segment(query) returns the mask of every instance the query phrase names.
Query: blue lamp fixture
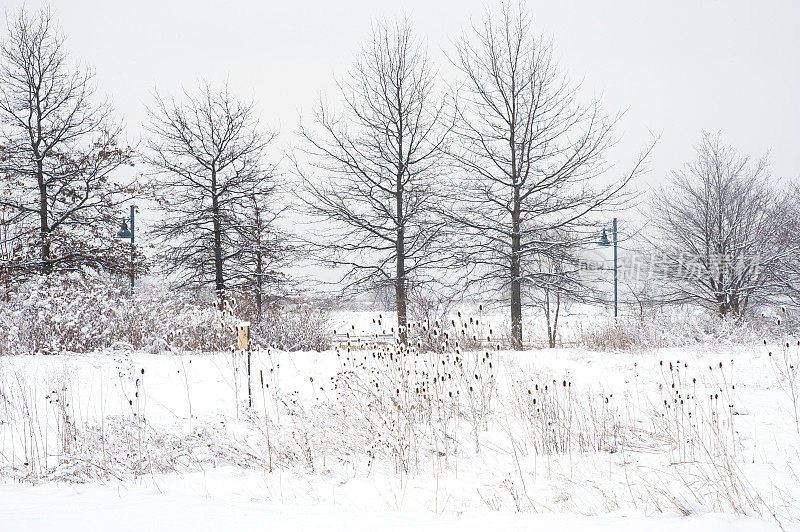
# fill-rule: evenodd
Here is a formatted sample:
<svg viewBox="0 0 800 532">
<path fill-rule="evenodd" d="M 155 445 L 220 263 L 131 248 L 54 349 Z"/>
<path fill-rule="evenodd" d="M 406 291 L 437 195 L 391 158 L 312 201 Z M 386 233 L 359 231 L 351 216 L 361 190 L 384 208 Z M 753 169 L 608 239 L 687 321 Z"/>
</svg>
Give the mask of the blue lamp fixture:
<svg viewBox="0 0 800 532">
<path fill-rule="evenodd" d="M 602 247 L 607 247 L 613 245 L 613 261 L 614 265 L 613 269 L 614 275 L 614 317 L 617 318 L 618 314 L 618 257 L 617 253 L 618 245 L 617 218 L 613 218 L 613 223 L 611 228 L 612 234 L 612 240 L 609 240 L 606 227 L 603 230 L 598 245 Z"/>
<path fill-rule="evenodd" d="M 134 223 L 135 219 L 134 212 L 134 206 L 130 205 L 130 214 L 129 218 L 130 224 L 130 229 L 128 229 L 128 219 L 124 218 L 120 228 L 116 234 L 116 238 L 123 239 L 130 239 L 131 245 L 131 269 L 130 278 L 131 294 L 133 294 L 134 288 L 134 250 L 133 246 L 134 242 Z"/>
</svg>

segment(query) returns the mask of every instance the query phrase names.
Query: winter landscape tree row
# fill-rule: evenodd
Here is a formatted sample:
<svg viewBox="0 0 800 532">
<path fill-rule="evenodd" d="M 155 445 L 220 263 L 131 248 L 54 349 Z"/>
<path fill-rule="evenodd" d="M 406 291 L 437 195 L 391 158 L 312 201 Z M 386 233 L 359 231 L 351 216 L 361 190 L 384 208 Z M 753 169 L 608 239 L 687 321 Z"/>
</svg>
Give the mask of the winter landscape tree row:
<svg viewBox="0 0 800 532">
<path fill-rule="evenodd" d="M 265 300 L 303 288 L 287 276 L 287 265 L 312 258 L 342 276 L 336 286 L 347 294 L 389 293 L 401 342 L 405 342 L 411 304 L 431 294 L 476 298 L 508 309 L 511 348 L 523 348 L 523 307 L 533 305 L 546 313 L 549 345 L 554 346 L 559 313 L 566 301 L 604 303 L 598 272 L 586 267 L 586 254 L 596 247 L 601 229 L 615 213 L 641 208 L 641 221 L 632 216 L 621 238 L 637 248 L 647 274 L 631 280 L 624 302 L 702 305 L 722 315 L 742 316 L 762 303 L 795 301 L 798 294 L 798 192 L 794 185 L 772 178 L 766 157 L 754 161 L 727 145 L 719 134 L 702 133 L 695 158 L 669 176 L 657 176 L 663 187 L 647 195 L 632 186 L 645 170 L 655 139 L 642 139 L 642 149 L 623 165 L 611 165 L 606 156 L 615 139 L 618 116 L 604 112 L 600 100 L 585 101 L 559 68 L 550 41 L 534 32 L 530 17 L 519 9 L 505 7 L 489 15 L 457 41 L 451 55 L 460 77 L 443 80 L 409 21 L 376 24 L 349 72 L 298 127 L 290 152 L 283 158 L 271 149 L 275 135 L 260 124 L 254 103 L 211 81 L 176 96 L 155 95 L 149 105 L 145 143 L 136 149 L 126 146 L 110 105 L 98 100 L 93 72 L 71 65 L 63 38 L 49 10 L 9 15 L 0 62 L 0 275 L 9 286 L 32 277 L 89 269 L 110 274 L 150 273 L 180 288 L 212 288 L 222 301 L 239 293 L 253 298 L 259 319 Z M 152 202 L 160 210 L 150 229 L 159 243 L 157 255 L 133 252 L 113 239 L 125 205 L 132 201 Z M 311 222 L 301 230 L 287 229 L 299 219 Z"/>
</svg>

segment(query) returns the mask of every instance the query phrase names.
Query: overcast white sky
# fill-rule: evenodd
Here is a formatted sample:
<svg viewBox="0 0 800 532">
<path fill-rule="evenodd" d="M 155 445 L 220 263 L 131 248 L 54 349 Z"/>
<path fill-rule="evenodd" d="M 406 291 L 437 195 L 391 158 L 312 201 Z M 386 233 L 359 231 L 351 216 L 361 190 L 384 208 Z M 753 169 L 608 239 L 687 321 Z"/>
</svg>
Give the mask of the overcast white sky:
<svg viewBox="0 0 800 532">
<path fill-rule="evenodd" d="M 628 110 L 616 131 L 621 140 L 609 157 L 621 172 L 648 141 L 651 131 L 662 136 L 650 162 L 650 171 L 638 187 L 644 190 L 692 157 L 692 149 L 703 129 L 722 130 L 726 141 L 755 156 L 770 150 L 774 176 L 800 178 L 800 28 L 800 1 L 533 1 L 523 2 L 533 18 L 537 31 L 553 37 L 561 67 L 589 95 L 598 94 L 608 112 Z M 408 16 L 429 45 L 431 58 L 447 72 L 447 54 L 451 54 L 453 41 L 488 9 L 499 9 L 499 3 L 475 0 L 385 2 L 355 0 L 305 2 L 165 0 L 156 1 L 60 0 L 49 3 L 66 36 L 70 54 L 94 68 L 99 92 L 109 97 L 125 120 L 128 137 L 134 142 L 140 138 L 144 109 L 154 88 L 167 95 L 195 86 L 200 79 L 229 84 L 237 93 L 256 99 L 263 122 L 280 131 L 283 144 L 291 144 L 300 112 L 307 115 L 321 92 L 335 100 L 333 80 L 345 73 L 374 20 Z M 0 0 L 2 8 L 11 14 L 23 4 L 15 0 Z M 38 8 L 43 2 L 27 1 L 27 8 Z"/>
</svg>

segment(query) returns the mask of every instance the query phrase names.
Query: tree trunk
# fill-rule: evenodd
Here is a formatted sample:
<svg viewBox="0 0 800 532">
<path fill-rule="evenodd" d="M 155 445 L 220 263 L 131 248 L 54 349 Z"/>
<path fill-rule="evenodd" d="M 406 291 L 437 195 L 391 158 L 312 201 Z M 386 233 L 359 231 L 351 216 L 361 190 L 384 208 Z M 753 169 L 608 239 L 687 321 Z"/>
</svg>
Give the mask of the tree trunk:
<svg viewBox="0 0 800 532">
<path fill-rule="evenodd" d="M 395 289 L 398 331 L 400 343 L 404 346 L 407 342 L 407 305 L 406 282 L 404 232 L 403 209 L 403 197 L 402 180 L 403 170 L 402 165 L 398 172 L 396 194 L 396 204 L 398 224 L 396 239 L 396 270 Z"/>
<path fill-rule="evenodd" d="M 399 341 L 404 345 L 407 343 L 407 303 L 406 284 L 404 276 L 404 261 L 398 257 L 397 266 L 397 270 L 398 278 L 396 282 L 396 301 L 398 320 Z"/>
<path fill-rule="evenodd" d="M 254 215 L 253 225 L 255 229 L 255 256 L 256 262 L 255 267 L 256 283 L 256 292 L 255 296 L 257 323 L 261 324 L 262 306 L 263 274 L 263 254 L 261 238 L 261 230 L 262 226 L 261 221 L 260 211 L 257 199 L 254 195 L 252 198 L 253 203 Z"/>
<path fill-rule="evenodd" d="M 550 311 L 551 307 L 550 302 L 550 290 L 545 290 L 545 309 L 547 328 L 548 344 L 549 348 L 556 348 L 557 328 L 560 306 L 560 294 L 557 293 L 555 297 L 555 309 L 552 321 Z"/>
<path fill-rule="evenodd" d="M 551 337 L 552 339 L 552 327 L 550 313 L 550 301 L 549 290 L 545 289 L 544 292 L 544 308 L 546 320 L 547 332 L 548 343 L 549 347 L 553 347 Z"/>
<path fill-rule="evenodd" d="M 260 323 L 262 314 L 262 292 L 263 288 L 262 269 L 262 253 L 260 249 L 258 249 L 256 257 L 256 300 L 257 322 Z"/>
<path fill-rule="evenodd" d="M 50 243 L 49 234 L 50 230 L 48 220 L 48 195 L 43 173 L 43 164 L 41 158 L 37 156 L 37 179 L 39 190 L 39 210 L 40 224 L 41 254 L 42 266 L 44 274 L 49 274 L 52 270 L 52 266 L 50 262 Z"/>
<path fill-rule="evenodd" d="M 522 324 L 521 271 L 521 259 L 520 255 L 521 249 L 520 200 L 519 187 L 515 185 L 514 192 L 514 201 L 512 213 L 512 230 L 510 275 L 511 279 L 510 290 L 511 288 L 510 300 L 511 306 L 510 310 L 511 316 L 511 349 L 516 350 L 522 350 L 523 346 L 522 337 L 523 337 Z"/>
<path fill-rule="evenodd" d="M 221 226 L 217 190 L 216 173 L 216 169 L 212 168 L 212 208 L 213 224 L 214 252 L 215 280 L 215 289 L 220 300 L 224 299 L 224 289 L 225 291 L 223 272 L 222 254 L 221 233 Z"/>
<path fill-rule="evenodd" d="M 550 342 L 550 348 L 556 348 L 557 328 L 558 320 L 560 308 L 560 294 L 556 294 L 556 305 L 554 317 L 553 321 L 552 334 Z"/>
</svg>

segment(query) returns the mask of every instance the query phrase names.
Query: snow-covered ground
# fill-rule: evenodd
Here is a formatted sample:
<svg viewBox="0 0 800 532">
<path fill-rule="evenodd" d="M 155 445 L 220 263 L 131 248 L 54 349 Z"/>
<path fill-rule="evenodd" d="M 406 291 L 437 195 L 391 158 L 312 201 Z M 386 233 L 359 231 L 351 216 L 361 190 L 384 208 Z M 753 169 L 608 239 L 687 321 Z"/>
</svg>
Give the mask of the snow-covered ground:
<svg viewBox="0 0 800 532">
<path fill-rule="evenodd" d="M 363 510 L 325 503 L 283 503 L 265 496 L 263 475 L 254 472 L 219 470 L 206 474 L 194 473 L 149 482 L 123 485 L 52 485 L 36 486 L 0 485 L 0 526 L 6 531 L 36 531 L 40 530 L 89 531 L 209 530 L 269 530 L 288 531 L 311 530 L 359 531 L 394 530 L 589 530 L 619 532 L 647 530 L 653 532 L 714 531 L 723 532 L 779 530 L 778 526 L 759 519 L 714 513 L 683 517 L 671 515 L 648 516 L 640 513 L 619 512 L 595 516 L 561 513 L 522 513 L 500 512 L 477 508 L 458 512 L 435 512 L 400 510 Z"/>
<path fill-rule="evenodd" d="M 520 352 L 481 351 L 438 355 L 408 354 L 397 363 L 397 353 L 363 350 L 315 353 L 254 352 L 251 362 L 253 407 L 248 406 L 245 358 L 240 354 L 110 352 L 86 355 L 0 357 L 0 530 L 39 530 L 296 529 L 532 529 L 541 526 L 569 529 L 628 530 L 798 530 L 800 490 L 800 443 L 790 394 L 768 353 L 782 353 L 781 346 L 706 347 L 664 349 L 638 353 L 609 353 L 567 349 Z M 383 389 L 398 382 L 404 391 Z"/>
</svg>

